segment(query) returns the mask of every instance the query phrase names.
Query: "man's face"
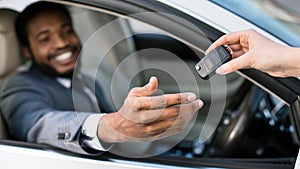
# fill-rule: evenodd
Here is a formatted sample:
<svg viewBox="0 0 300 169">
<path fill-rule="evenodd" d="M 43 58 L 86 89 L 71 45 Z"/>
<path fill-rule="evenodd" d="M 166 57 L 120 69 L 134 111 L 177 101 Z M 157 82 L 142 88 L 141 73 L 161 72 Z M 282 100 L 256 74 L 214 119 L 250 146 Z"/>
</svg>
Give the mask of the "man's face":
<svg viewBox="0 0 300 169">
<path fill-rule="evenodd" d="M 74 68 L 80 51 L 81 45 L 79 40 L 76 34 L 73 29 L 71 22 L 65 14 L 59 11 L 49 11 L 51 10 L 41 12 L 28 23 L 28 31 L 29 49 L 31 52 L 31 56 L 34 61 L 45 71 L 49 73 L 60 75 L 64 76 L 72 73 Z"/>
</svg>

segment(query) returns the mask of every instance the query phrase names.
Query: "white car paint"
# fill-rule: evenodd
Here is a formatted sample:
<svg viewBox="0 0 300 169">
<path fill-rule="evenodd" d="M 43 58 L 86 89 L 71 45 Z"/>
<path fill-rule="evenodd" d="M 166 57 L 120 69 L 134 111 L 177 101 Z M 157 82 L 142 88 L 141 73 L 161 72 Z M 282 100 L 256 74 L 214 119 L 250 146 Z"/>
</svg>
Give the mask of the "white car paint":
<svg viewBox="0 0 300 169">
<path fill-rule="evenodd" d="M 149 169 L 170 168 L 170 167 L 174 168 L 173 166 L 161 165 L 142 163 L 137 163 L 131 162 L 131 163 L 121 160 L 113 162 L 103 161 L 84 158 L 74 157 L 53 152 L 49 151 L 34 149 L 17 147 L 11 146 L 0 145 L 0 162 L 1 168 L 10 169 L 20 168 L 41 169 L 41 168 L 46 169 L 66 169 L 70 168 L 75 169 L 97 169 L 101 168 L 110 169 Z"/>
</svg>

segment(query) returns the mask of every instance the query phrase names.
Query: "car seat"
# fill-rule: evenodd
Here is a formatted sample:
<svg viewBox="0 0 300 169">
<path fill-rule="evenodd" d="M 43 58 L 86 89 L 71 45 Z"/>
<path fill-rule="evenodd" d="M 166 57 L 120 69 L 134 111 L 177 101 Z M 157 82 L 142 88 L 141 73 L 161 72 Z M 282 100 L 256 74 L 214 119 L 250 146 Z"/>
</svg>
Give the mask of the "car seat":
<svg viewBox="0 0 300 169">
<path fill-rule="evenodd" d="M 14 25 L 15 20 L 18 15 L 18 12 L 7 9 L 1 9 L 0 12 L 0 87 L 4 80 L 8 77 L 13 74 L 20 63 L 21 59 L 20 58 L 20 52 L 18 42 L 16 38 L 15 32 Z M 6 138 L 7 136 L 5 125 L 2 114 L 0 111 L 0 138 Z"/>
</svg>

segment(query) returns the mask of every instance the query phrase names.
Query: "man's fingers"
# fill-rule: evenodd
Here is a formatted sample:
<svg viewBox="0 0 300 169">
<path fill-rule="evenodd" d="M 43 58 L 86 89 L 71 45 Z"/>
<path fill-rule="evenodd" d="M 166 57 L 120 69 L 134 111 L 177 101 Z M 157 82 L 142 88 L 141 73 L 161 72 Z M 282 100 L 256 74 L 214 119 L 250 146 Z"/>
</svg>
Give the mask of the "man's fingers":
<svg viewBox="0 0 300 169">
<path fill-rule="evenodd" d="M 155 120 L 158 121 L 163 121 L 169 119 L 177 118 L 178 120 L 187 118 L 188 117 L 193 117 L 195 112 L 201 108 L 202 108 L 204 104 L 203 101 L 199 100 L 196 100 L 190 103 L 178 105 L 172 106 L 164 109 L 164 110 L 160 117 Z"/>
<path fill-rule="evenodd" d="M 148 130 L 149 137 L 153 137 L 153 139 L 160 139 L 180 132 L 183 130 L 184 130 L 191 120 L 195 115 L 196 111 L 192 112 L 186 113 L 184 111 L 176 118 L 172 118 L 165 120 L 156 120 L 158 121 L 154 123 L 150 123 L 152 124 L 148 126 Z"/>
<path fill-rule="evenodd" d="M 135 97 L 132 104 L 133 104 L 133 106 L 136 111 L 143 110 L 151 109 L 155 109 L 172 106 L 172 105 L 181 104 L 187 103 L 196 100 L 196 95 L 193 93 L 179 93 L 177 94 L 167 94 L 158 96 L 146 97 Z"/>
<path fill-rule="evenodd" d="M 128 114 L 126 118 L 131 121 L 138 123 L 146 124 L 149 123 L 154 123 L 170 119 L 183 118 L 183 119 L 186 117 L 193 116 L 193 113 L 200 109 L 204 105 L 202 101 L 200 100 L 196 100 L 192 102 L 187 104 L 185 104 L 177 105 L 165 108 L 159 109 L 146 110 L 131 114 Z M 184 117 L 179 117 L 182 116 Z"/>
<path fill-rule="evenodd" d="M 203 102 L 199 100 L 194 101 L 189 103 L 176 105 L 169 107 L 161 109 L 153 110 L 140 111 L 136 113 L 130 113 L 130 118 L 127 118 L 123 115 L 119 113 L 111 113 L 104 117 L 104 119 L 108 120 L 106 125 L 108 125 L 107 129 L 110 129 L 112 136 L 104 140 L 118 142 L 124 140 L 128 140 L 141 142 L 155 140 L 178 133 L 178 132 L 182 131 L 195 115 L 198 109 L 199 109 L 203 106 Z M 103 119 L 101 123 L 103 125 Z M 134 114 L 134 116 L 131 115 Z"/>
<path fill-rule="evenodd" d="M 181 132 L 185 129 L 186 126 L 182 126 L 180 127 L 174 128 L 176 127 L 165 129 L 167 130 L 157 130 L 156 132 L 152 133 L 148 133 L 147 136 L 146 136 L 142 138 L 132 138 L 131 137 L 132 141 L 145 142 L 153 141 L 161 139 L 177 134 Z"/>
<path fill-rule="evenodd" d="M 163 137 L 164 137 L 175 134 L 182 131 L 186 126 L 189 123 L 185 123 L 183 120 L 179 120 L 171 119 L 173 120 L 165 121 L 160 121 L 160 122 L 156 124 L 156 126 L 152 126 L 151 127 L 150 131 L 148 132 L 148 136 L 150 137 L 154 137 L 155 139 L 159 137 L 160 140 L 162 136 Z M 163 127 L 155 127 L 158 126 L 159 126 L 159 125 Z"/>
<path fill-rule="evenodd" d="M 149 96 L 154 93 L 155 93 L 155 92 L 158 87 L 158 79 L 154 76 L 150 78 L 149 83 L 142 87 L 136 87 L 131 90 L 129 94 L 129 95 L 140 96 Z"/>
</svg>

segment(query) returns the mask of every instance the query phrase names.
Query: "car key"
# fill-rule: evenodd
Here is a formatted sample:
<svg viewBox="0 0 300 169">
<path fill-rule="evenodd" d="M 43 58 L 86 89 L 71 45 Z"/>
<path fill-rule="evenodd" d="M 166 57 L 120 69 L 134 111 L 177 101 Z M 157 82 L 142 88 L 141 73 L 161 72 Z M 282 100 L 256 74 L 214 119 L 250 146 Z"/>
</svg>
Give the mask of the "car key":
<svg viewBox="0 0 300 169">
<path fill-rule="evenodd" d="M 230 47 L 226 45 L 222 46 L 220 46 L 214 49 L 207 55 L 196 64 L 195 67 L 198 73 L 202 79 L 206 80 L 213 76 L 214 75 L 217 68 L 228 61 L 231 60 L 232 56 L 232 51 Z"/>
</svg>

